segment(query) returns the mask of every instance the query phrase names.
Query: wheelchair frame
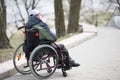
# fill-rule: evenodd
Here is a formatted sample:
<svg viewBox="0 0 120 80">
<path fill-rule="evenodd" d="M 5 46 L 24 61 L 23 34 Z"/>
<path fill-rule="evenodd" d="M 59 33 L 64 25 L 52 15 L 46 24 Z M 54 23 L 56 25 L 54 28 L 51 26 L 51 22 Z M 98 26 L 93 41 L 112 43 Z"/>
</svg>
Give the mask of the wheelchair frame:
<svg viewBox="0 0 120 80">
<path fill-rule="evenodd" d="M 54 47 L 50 45 L 46 44 L 39 45 L 31 52 L 29 62 L 29 67 L 27 69 L 23 68 L 24 67 L 23 64 L 17 65 L 17 60 L 19 63 L 19 58 L 22 58 L 19 56 L 22 56 L 22 52 L 24 57 L 25 57 L 25 53 L 23 52 L 22 48 L 24 44 L 25 43 L 23 43 L 19 45 L 15 51 L 13 57 L 13 63 L 15 68 L 19 73 L 24 74 L 30 74 L 32 71 L 32 74 L 36 77 L 40 79 L 42 78 L 46 78 L 52 75 L 56 70 L 57 69 L 61 69 L 64 77 L 68 76 L 67 75 L 65 67 L 65 63 L 64 59 L 65 61 L 64 56 L 62 50 L 56 43 L 51 43 L 54 44 L 59 50 L 59 54 Z M 33 58 L 35 55 L 33 54 L 38 54 L 36 52 L 41 49 L 43 48 L 47 48 L 46 47 L 52 50 L 53 51 L 55 52 L 51 54 L 55 54 L 55 56 L 53 56 L 53 61 L 55 57 L 56 61 L 55 59 L 56 63 L 54 66 L 50 67 L 49 63 L 48 65 L 49 61 L 48 63 L 46 59 L 46 61 L 42 60 L 37 61 L 33 64 L 33 60 L 34 62 Z M 44 76 L 39 75 L 39 73 L 35 72 L 37 69 L 37 67 L 40 67 L 41 69 L 41 65 L 42 63 L 43 65 L 44 61 L 45 63 L 48 68 L 49 69 L 45 68 L 47 71 L 47 73 L 50 73 L 48 75 L 44 75 Z M 51 69 L 54 67 L 55 67 L 52 71 L 51 73 Z M 59 61 L 61 61 L 61 64 L 59 64 Z M 36 64 L 38 65 L 33 65 L 35 64 Z M 42 56 L 43 57 L 46 55 Z M 22 69 L 19 68 L 21 68 L 22 66 Z M 20 53 L 19 51 L 20 49 Z"/>
</svg>

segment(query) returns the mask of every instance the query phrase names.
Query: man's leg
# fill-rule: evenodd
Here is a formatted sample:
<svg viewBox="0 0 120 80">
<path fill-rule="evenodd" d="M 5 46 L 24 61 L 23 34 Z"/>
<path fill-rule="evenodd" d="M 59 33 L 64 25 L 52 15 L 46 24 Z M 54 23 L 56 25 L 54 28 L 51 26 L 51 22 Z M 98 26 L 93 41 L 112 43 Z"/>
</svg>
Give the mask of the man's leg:
<svg viewBox="0 0 120 80">
<path fill-rule="evenodd" d="M 29 63 L 30 53 L 32 50 L 32 45 L 28 44 L 24 44 L 23 49 L 23 50 L 25 53 L 25 55 L 27 63 L 24 67 L 25 68 L 29 66 Z"/>
<path fill-rule="evenodd" d="M 67 55 L 69 56 L 69 60 L 72 67 L 76 67 L 80 66 L 80 64 L 75 62 L 69 55 L 69 52 L 68 51 L 63 44 L 58 45 L 60 46 L 62 50 L 64 50 Z"/>
</svg>

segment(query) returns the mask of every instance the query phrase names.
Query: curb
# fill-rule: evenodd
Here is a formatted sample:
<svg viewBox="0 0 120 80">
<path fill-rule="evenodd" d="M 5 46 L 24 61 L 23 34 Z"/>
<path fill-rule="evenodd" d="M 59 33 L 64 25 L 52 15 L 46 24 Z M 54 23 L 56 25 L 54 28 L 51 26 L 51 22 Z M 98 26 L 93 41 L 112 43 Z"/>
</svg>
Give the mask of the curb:
<svg viewBox="0 0 120 80">
<path fill-rule="evenodd" d="M 93 38 L 96 34 L 97 33 L 88 33 L 84 32 L 79 34 L 64 40 L 57 43 L 61 43 L 64 44 L 67 49 L 71 48 L 77 45 L 78 44 L 79 44 L 89 39 Z M 4 63 L 1 63 L 0 65 L 0 69 L 4 71 L 0 72 L 0 80 L 7 78 L 17 73 L 17 72 L 14 67 L 13 65 L 13 61 L 11 60 L 8 61 Z M 3 65 L 5 64 L 9 64 L 7 66 Z M 6 69 L 6 70 L 3 69 L 7 68 Z M 73 42 L 73 40 L 74 40 L 74 41 Z M 10 68 L 10 66 L 11 66 L 11 67 Z"/>
<path fill-rule="evenodd" d="M 71 48 L 77 45 L 78 44 L 79 44 L 85 41 L 94 37 L 95 35 L 96 37 L 96 33 L 87 33 L 85 32 L 74 36 L 62 41 L 58 42 L 59 43 L 63 43 L 67 49 Z M 74 40 L 74 41 L 73 42 L 73 40 Z"/>
<path fill-rule="evenodd" d="M 17 73 L 15 69 L 13 68 L 11 69 L 8 70 L 8 71 L 1 73 L 0 74 L 0 80 L 7 78 Z"/>
</svg>

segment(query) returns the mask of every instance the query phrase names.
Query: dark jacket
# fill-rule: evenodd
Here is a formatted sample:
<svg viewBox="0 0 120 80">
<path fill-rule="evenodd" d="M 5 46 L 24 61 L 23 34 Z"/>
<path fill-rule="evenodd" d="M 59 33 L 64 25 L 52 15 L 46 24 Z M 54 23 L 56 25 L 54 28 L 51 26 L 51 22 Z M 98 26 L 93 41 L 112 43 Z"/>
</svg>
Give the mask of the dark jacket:
<svg viewBox="0 0 120 80">
<path fill-rule="evenodd" d="M 26 31 L 26 37 L 25 42 L 23 47 L 23 51 L 27 54 L 25 54 L 27 59 L 29 60 L 29 56 L 30 56 L 29 52 L 33 52 L 31 51 L 37 46 L 39 45 L 37 44 L 40 44 L 46 40 L 42 39 L 41 39 L 37 37 L 35 37 L 35 33 L 38 31 L 34 30 L 36 31 L 33 30 L 32 31 L 28 32 L 30 31 Z M 48 27 L 48 25 L 42 21 L 38 19 L 33 16 L 30 16 L 28 22 L 26 23 L 26 27 L 24 28 L 29 29 L 30 29 L 34 27 L 36 25 L 41 25 L 37 27 L 42 27 L 42 30 L 44 27 L 44 31 L 48 33 L 47 34 L 49 33 L 51 37 L 52 37 L 55 42 L 57 39 L 56 35 L 52 32 L 50 30 Z"/>
<path fill-rule="evenodd" d="M 54 38 L 54 40 L 57 40 L 57 36 L 51 31 L 50 30 L 47 24 L 43 22 L 43 21 L 38 19 L 33 16 L 30 16 L 28 22 L 26 24 L 26 29 L 30 29 L 31 28 L 35 25 L 37 24 L 41 25 L 39 26 L 43 28 L 52 36 L 50 37 Z"/>
</svg>

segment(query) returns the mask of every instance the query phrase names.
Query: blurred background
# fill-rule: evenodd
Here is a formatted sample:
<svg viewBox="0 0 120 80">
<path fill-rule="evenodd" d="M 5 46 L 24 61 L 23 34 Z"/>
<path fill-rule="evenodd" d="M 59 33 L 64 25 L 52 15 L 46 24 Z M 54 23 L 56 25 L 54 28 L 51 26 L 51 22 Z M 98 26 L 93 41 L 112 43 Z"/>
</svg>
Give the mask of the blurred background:
<svg viewBox="0 0 120 80">
<path fill-rule="evenodd" d="M 27 21 L 28 17 L 28 12 L 33 8 L 35 8 L 39 10 L 40 12 L 44 17 L 47 21 L 47 22 L 51 27 L 55 27 L 54 20 L 55 20 L 54 11 L 54 0 L 23 0 L 5 0 L 5 4 L 7 5 L 7 34 L 9 38 L 13 33 L 17 31 L 16 27 L 20 27 L 21 26 Z M 120 25 L 116 25 L 114 22 L 115 15 L 116 16 L 118 17 L 120 15 L 119 10 L 119 0 L 118 1 L 117 3 L 117 0 L 81 0 L 81 6 L 79 16 L 80 14 L 79 23 L 86 23 L 91 24 L 97 26 L 113 26 L 117 27 Z M 67 26 L 67 21 L 68 21 L 70 6 L 70 0 L 62 0 L 62 3 L 64 11 L 64 15 L 66 23 Z"/>
</svg>

